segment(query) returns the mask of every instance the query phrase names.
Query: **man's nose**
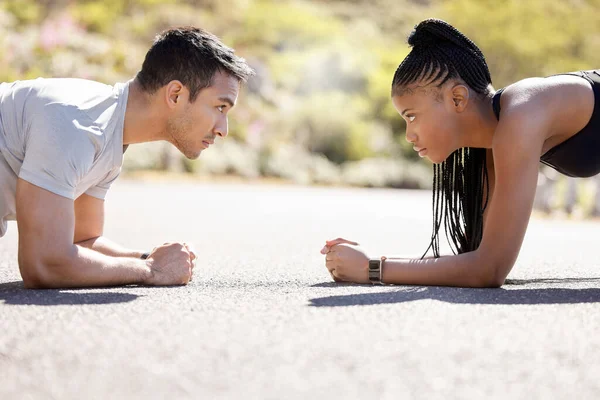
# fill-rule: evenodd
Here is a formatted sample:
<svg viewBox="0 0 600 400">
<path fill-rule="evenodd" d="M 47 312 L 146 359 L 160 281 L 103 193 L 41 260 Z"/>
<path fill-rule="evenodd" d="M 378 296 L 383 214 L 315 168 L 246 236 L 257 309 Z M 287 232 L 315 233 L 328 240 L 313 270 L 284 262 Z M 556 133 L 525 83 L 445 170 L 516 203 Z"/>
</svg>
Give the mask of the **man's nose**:
<svg viewBox="0 0 600 400">
<path fill-rule="evenodd" d="M 215 127 L 215 132 L 218 136 L 222 137 L 226 137 L 228 134 L 228 121 L 226 117 L 220 120 Z"/>
</svg>

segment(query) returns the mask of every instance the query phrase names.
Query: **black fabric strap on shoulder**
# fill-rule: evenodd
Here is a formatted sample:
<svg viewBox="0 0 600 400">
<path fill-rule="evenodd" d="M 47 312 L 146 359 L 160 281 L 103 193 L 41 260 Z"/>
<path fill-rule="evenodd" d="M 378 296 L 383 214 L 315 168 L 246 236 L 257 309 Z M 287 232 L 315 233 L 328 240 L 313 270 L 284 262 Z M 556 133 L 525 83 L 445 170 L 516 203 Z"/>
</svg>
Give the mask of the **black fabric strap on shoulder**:
<svg viewBox="0 0 600 400">
<path fill-rule="evenodd" d="M 497 90 L 493 97 L 492 102 L 493 110 L 496 117 L 499 121 L 501 108 L 500 105 L 500 97 L 504 89 L 505 88 L 500 88 L 502 89 Z"/>
</svg>

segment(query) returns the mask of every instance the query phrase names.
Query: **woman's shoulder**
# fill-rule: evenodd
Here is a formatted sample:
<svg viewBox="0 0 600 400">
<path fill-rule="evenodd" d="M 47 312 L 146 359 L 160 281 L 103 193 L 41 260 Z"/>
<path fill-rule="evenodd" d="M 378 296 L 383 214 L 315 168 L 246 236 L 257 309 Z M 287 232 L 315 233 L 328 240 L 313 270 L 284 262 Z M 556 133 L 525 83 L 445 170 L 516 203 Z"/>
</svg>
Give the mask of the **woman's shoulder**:
<svg viewBox="0 0 600 400">
<path fill-rule="evenodd" d="M 493 147 L 510 148 L 528 148 L 539 145 L 544 141 L 548 131 L 552 125 L 554 117 L 554 111 L 550 101 L 552 91 L 544 78 L 527 78 L 514 83 L 503 88 L 500 95 L 499 104 L 500 114 L 499 123 L 494 134 Z M 508 142 L 508 147 L 503 145 Z M 518 142 L 521 146 L 515 146 Z"/>
<path fill-rule="evenodd" d="M 535 111 L 538 117 L 546 116 L 550 118 L 557 116 L 557 111 L 564 110 L 566 105 L 576 103 L 590 91 L 590 85 L 586 80 L 579 76 L 564 74 L 545 77 L 537 77 L 525 78 L 505 87 L 502 92 L 500 103 L 503 114 L 511 114 L 515 116 L 525 116 Z"/>
<path fill-rule="evenodd" d="M 526 146 L 541 145 L 542 152 L 565 140 L 580 130 L 589 121 L 594 105 L 594 96 L 590 83 L 579 76 L 569 75 L 556 75 L 545 78 L 526 78 L 506 87 L 501 94 L 500 99 L 501 118 L 494 137 L 494 142 L 512 141 L 530 143 Z"/>
</svg>

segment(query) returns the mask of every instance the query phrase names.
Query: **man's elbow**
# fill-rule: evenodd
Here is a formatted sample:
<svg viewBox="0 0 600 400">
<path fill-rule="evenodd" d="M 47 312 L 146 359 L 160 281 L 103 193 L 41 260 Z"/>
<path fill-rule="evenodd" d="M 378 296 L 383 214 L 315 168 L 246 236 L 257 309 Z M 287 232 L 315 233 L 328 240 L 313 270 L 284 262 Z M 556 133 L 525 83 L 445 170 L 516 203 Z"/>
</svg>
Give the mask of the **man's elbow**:
<svg viewBox="0 0 600 400">
<path fill-rule="evenodd" d="M 27 289 L 42 289 L 50 287 L 48 280 L 45 276 L 40 270 L 41 268 L 27 263 L 27 264 L 20 263 L 19 267 L 24 286 Z"/>
<path fill-rule="evenodd" d="M 25 288 L 30 289 L 48 289 L 61 287 L 61 285 L 64 281 L 64 267 L 65 263 L 59 260 L 51 260 L 40 258 L 29 257 L 25 258 L 19 257 L 19 267 Z"/>
</svg>

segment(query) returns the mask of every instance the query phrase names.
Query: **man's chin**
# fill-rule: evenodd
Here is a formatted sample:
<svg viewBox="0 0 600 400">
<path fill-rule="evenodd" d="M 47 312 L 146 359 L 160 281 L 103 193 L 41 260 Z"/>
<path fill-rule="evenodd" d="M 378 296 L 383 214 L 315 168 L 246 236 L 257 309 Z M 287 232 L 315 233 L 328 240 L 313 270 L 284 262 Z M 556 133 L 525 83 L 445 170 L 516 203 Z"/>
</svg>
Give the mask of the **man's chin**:
<svg viewBox="0 0 600 400">
<path fill-rule="evenodd" d="M 188 152 L 182 152 L 182 153 L 186 158 L 190 160 L 194 160 L 198 159 L 201 154 L 202 151 L 206 149 L 202 149 L 197 152 L 192 153 Z"/>
</svg>

